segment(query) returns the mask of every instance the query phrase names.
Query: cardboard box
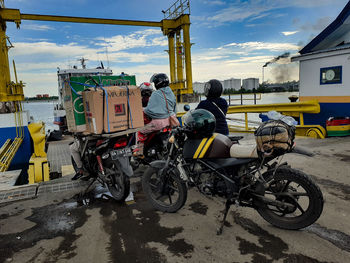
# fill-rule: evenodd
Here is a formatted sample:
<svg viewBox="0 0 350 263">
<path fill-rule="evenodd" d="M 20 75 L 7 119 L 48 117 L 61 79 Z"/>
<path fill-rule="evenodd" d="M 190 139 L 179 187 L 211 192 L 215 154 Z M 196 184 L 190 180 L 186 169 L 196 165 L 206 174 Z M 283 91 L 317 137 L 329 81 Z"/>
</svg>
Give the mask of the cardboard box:
<svg viewBox="0 0 350 263">
<path fill-rule="evenodd" d="M 69 131 L 72 132 L 82 132 L 86 130 L 85 115 L 83 103 L 83 100 L 80 94 L 81 94 L 81 90 L 78 91 L 78 94 L 74 93 L 68 83 L 65 83 L 65 85 L 63 89 L 63 100 L 64 106 L 66 113 L 67 126 Z"/>
<path fill-rule="evenodd" d="M 115 132 L 133 128 L 144 127 L 142 102 L 141 101 L 141 94 L 140 89 L 135 86 L 128 86 L 129 91 L 129 95 L 128 97 L 127 87 L 123 86 L 121 87 L 113 86 L 111 87 L 104 87 L 104 91 L 100 88 L 87 90 L 83 92 L 83 99 L 85 107 L 86 127 L 87 131 L 95 134 Z"/>
<path fill-rule="evenodd" d="M 86 122 L 83 99 L 81 95 L 83 91 L 90 87 L 82 85 L 83 84 L 96 86 L 96 82 L 105 86 L 136 85 L 136 79 L 134 75 L 128 75 L 124 76 L 118 75 L 120 76 L 90 76 L 70 77 L 69 81 L 70 85 L 66 82 L 63 91 L 63 97 L 64 105 L 66 112 L 67 124 L 69 132 L 84 132 L 86 129 Z"/>
</svg>

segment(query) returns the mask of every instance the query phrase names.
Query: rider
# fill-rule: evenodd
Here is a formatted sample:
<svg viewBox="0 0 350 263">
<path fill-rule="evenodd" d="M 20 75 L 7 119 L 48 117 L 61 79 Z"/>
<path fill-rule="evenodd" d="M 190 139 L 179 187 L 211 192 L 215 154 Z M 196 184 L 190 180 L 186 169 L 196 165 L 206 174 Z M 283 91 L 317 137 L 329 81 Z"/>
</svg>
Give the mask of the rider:
<svg viewBox="0 0 350 263">
<path fill-rule="evenodd" d="M 156 73 L 151 77 L 150 82 L 153 82 L 156 89 L 152 94 L 149 99 L 148 104 L 146 108 L 144 108 L 144 112 L 148 117 L 152 119 L 143 129 L 141 132 L 141 136 L 138 136 L 137 140 L 138 142 L 138 147 L 134 151 L 134 155 L 139 156 L 143 156 L 143 144 L 146 139 L 148 134 L 154 131 L 158 131 L 165 127 L 170 125 L 169 121 L 169 117 L 176 114 L 176 100 L 175 96 L 169 86 L 169 79 L 167 75 L 163 73 Z"/>
<path fill-rule="evenodd" d="M 229 133 L 228 127 L 226 119 L 226 114 L 228 109 L 228 105 L 226 100 L 220 97 L 222 95 L 223 89 L 222 85 L 220 81 L 215 79 L 213 79 L 204 84 L 204 93 L 207 99 L 199 103 L 196 109 L 204 109 L 209 111 L 215 116 L 216 120 L 216 132 L 221 134 L 228 135 Z"/>
<path fill-rule="evenodd" d="M 142 106 L 143 108 L 147 107 L 148 102 L 151 95 L 154 90 L 154 89 L 151 83 L 147 82 L 143 82 L 139 87 L 141 92 L 142 102 Z"/>
</svg>

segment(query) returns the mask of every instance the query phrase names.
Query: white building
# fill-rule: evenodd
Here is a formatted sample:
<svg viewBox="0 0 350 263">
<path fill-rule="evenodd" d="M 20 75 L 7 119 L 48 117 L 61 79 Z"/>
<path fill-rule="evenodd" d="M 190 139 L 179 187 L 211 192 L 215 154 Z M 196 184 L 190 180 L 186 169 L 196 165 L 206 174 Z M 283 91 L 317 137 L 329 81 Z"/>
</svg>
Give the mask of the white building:
<svg viewBox="0 0 350 263">
<path fill-rule="evenodd" d="M 223 83 L 223 88 L 226 89 L 230 89 L 239 90 L 241 87 L 241 79 L 229 78 L 231 79 L 224 80 Z"/>
<path fill-rule="evenodd" d="M 197 92 L 198 93 L 203 94 L 204 92 L 204 84 L 206 83 L 202 82 L 194 82 L 193 85 L 193 91 Z"/>
<path fill-rule="evenodd" d="M 257 89 L 259 86 L 259 79 L 257 78 L 246 78 L 248 79 L 244 79 L 242 84 L 242 88 L 246 90 L 250 90 Z"/>
<path fill-rule="evenodd" d="M 300 56 L 293 57 L 291 61 L 299 61 L 299 69 L 300 86 L 299 84 L 300 101 L 317 100 L 320 104 L 321 112 L 318 114 L 305 114 L 304 119 L 306 124 L 319 124 L 325 126 L 325 121 L 330 117 L 335 117 L 350 116 L 350 22 L 350 1 L 335 20 L 299 52 Z"/>
</svg>

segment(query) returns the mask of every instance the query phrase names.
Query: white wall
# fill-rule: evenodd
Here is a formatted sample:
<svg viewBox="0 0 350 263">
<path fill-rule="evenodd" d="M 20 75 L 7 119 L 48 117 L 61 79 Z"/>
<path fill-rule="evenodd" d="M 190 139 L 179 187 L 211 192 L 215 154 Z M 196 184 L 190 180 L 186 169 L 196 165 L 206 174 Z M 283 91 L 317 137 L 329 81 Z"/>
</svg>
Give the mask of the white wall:
<svg viewBox="0 0 350 263">
<path fill-rule="evenodd" d="M 318 55 L 323 57 L 318 58 L 314 55 L 312 59 L 306 60 L 300 59 L 300 92 L 300 96 L 350 96 L 350 54 L 343 54 L 349 52 L 349 50 L 342 51 L 342 55 L 339 51 L 337 55 L 324 57 L 325 53 Z M 320 68 L 333 67 L 334 66 L 342 66 L 342 84 L 328 84 L 320 85 Z"/>
</svg>

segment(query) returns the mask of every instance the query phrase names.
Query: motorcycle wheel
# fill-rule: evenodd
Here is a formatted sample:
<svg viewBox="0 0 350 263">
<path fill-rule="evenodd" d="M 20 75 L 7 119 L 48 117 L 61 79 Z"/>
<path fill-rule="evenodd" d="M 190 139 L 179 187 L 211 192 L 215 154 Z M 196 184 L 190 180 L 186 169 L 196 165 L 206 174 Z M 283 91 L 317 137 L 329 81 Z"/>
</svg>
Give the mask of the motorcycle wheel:
<svg viewBox="0 0 350 263">
<path fill-rule="evenodd" d="M 265 191 L 265 197 L 271 198 L 292 205 L 289 207 L 278 206 L 269 204 L 260 204 L 257 210 L 258 212 L 266 221 L 279 228 L 291 230 L 297 230 L 308 226 L 314 223 L 320 216 L 322 212 L 324 202 L 322 193 L 320 189 L 310 177 L 304 173 L 286 166 L 277 169 L 270 185 Z M 268 180 L 272 177 L 272 173 L 267 172 L 263 176 Z"/>
<path fill-rule="evenodd" d="M 148 167 L 145 172 L 142 178 L 142 187 L 145 194 L 153 207 L 160 211 L 165 212 L 173 213 L 179 210 L 185 203 L 187 199 L 187 188 L 185 183 L 181 179 L 178 174 L 177 169 L 168 170 L 161 174 L 163 169 L 159 169 L 152 167 Z"/>
<path fill-rule="evenodd" d="M 110 183 L 107 183 L 107 185 L 108 189 L 115 200 L 119 201 L 123 201 L 126 199 L 130 192 L 130 181 L 128 177 L 126 176 L 115 162 L 110 162 L 106 167 L 106 172 L 110 174 L 110 179 L 111 179 Z"/>
</svg>

